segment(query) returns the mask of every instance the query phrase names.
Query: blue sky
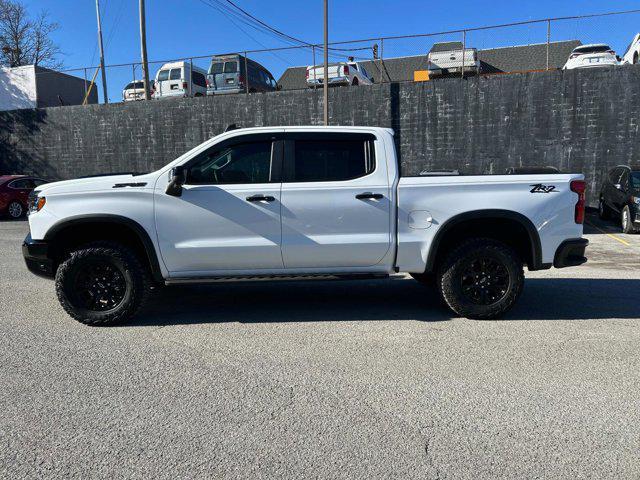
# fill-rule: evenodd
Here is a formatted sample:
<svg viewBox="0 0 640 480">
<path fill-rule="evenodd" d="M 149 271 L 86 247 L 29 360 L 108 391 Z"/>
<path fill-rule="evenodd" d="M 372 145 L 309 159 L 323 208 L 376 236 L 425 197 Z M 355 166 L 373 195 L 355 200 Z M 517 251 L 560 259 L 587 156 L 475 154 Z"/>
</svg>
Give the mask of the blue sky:
<svg viewBox="0 0 640 480">
<path fill-rule="evenodd" d="M 525 0 L 492 0 L 483 2 L 467 0 L 429 2 L 422 0 L 330 0 L 330 41 L 339 41 L 363 38 L 435 32 L 552 17 L 577 15 L 640 8 L 638 0 L 609 1 Z M 205 4 L 206 0 L 146 0 L 149 60 L 162 60 L 284 46 L 283 42 L 246 27 L 241 31 L 223 15 Z M 45 9 L 61 27 L 54 37 L 64 52 L 63 59 L 66 69 L 98 65 L 95 6 L 94 0 L 24 0 L 30 11 L 36 12 Z M 322 42 L 322 0 L 233 0 L 240 6 L 265 22 L 293 36 L 312 42 Z M 107 65 L 135 62 L 140 60 L 137 0 L 101 0 Z M 628 16 L 563 22 L 552 27 L 552 40 L 578 39 L 586 43 L 604 42 L 610 44 L 621 54 L 635 33 L 640 30 L 640 13 Z M 467 37 L 468 44 L 481 48 L 545 42 L 547 26 L 535 25 L 474 33 Z M 273 54 L 262 53 L 251 56 L 269 68 L 277 79 L 287 66 L 312 64 L 312 52 L 300 50 Z M 385 43 L 385 57 L 426 53 L 434 41 L 459 40 L 459 35 L 412 39 Z M 119 101 L 122 87 L 134 76 L 130 66 L 108 69 L 109 98 L 113 101 Z M 370 58 L 371 50 L 362 50 L 354 54 Z M 208 64 L 206 58 L 194 62 L 204 67 Z M 371 41 L 355 47 L 371 47 Z M 152 74 L 161 65 L 151 65 Z"/>
</svg>

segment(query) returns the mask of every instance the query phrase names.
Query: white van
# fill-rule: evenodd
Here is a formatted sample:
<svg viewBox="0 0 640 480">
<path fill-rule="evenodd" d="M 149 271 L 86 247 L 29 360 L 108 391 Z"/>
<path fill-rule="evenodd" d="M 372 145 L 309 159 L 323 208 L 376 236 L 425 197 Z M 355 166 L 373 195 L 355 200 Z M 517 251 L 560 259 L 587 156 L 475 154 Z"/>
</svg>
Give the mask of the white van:
<svg viewBox="0 0 640 480">
<path fill-rule="evenodd" d="M 155 81 L 154 98 L 185 97 L 194 97 L 205 96 L 207 91 L 206 80 L 206 71 L 191 64 L 185 61 L 178 61 L 164 64 L 156 75 Z"/>
</svg>

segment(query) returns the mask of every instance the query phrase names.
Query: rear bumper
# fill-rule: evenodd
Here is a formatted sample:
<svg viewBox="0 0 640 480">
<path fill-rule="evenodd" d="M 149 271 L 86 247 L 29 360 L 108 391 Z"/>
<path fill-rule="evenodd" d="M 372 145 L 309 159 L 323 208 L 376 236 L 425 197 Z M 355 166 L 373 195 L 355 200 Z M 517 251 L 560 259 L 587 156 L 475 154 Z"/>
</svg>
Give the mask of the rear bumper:
<svg viewBox="0 0 640 480">
<path fill-rule="evenodd" d="M 47 278 L 52 278 L 55 276 L 53 260 L 49 258 L 49 246 L 47 242 L 35 240 L 31 239 L 31 234 L 28 234 L 23 243 L 22 250 L 26 265 L 29 270 L 36 275 Z"/>
<path fill-rule="evenodd" d="M 587 262 L 587 258 L 585 256 L 585 250 L 589 243 L 587 239 L 582 238 L 578 239 L 567 240 L 560 244 L 560 245 L 556 251 L 553 264 L 555 268 L 562 268 L 581 265 Z"/>
</svg>

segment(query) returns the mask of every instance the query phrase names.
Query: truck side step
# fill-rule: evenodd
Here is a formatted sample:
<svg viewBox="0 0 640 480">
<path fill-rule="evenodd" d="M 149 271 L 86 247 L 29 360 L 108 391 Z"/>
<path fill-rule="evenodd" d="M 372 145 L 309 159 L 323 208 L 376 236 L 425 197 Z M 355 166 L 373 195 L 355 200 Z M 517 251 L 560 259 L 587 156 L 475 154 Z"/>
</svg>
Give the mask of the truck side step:
<svg viewBox="0 0 640 480">
<path fill-rule="evenodd" d="M 297 275 L 285 274 L 277 275 L 226 276 L 208 277 L 194 277 L 172 278 L 165 280 L 165 285 L 203 284 L 212 283 L 270 281 L 284 281 L 319 280 L 323 281 L 336 280 L 370 280 L 385 279 L 390 276 L 387 274 L 306 274 Z"/>
</svg>

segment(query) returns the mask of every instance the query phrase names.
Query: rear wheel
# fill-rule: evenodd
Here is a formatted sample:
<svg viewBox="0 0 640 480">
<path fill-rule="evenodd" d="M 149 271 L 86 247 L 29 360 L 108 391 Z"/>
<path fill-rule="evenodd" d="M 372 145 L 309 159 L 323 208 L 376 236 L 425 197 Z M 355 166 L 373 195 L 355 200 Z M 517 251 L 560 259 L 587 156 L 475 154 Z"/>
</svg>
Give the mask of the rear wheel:
<svg viewBox="0 0 640 480">
<path fill-rule="evenodd" d="M 638 64 L 639 56 L 638 52 L 636 52 L 633 57 L 633 64 Z"/>
<path fill-rule="evenodd" d="M 512 248 L 500 242 L 490 239 L 479 238 L 468 240 L 452 250 L 442 264 L 438 272 L 437 284 L 440 294 L 447 305 L 457 314 L 464 317 L 476 319 L 491 319 L 496 318 L 508 311 L 515 303 L 522 291 L 524 283 L 522 261 Z"/>
<path fill-rule="evenodd" d="M 151 282 L 149 274 L 134 253 L 122 245 L 107 242 L 88 245 L 71 253 L 70 257 L 59 266 L 56 275 L 56 292 L 61 305 L 70 316 L 82 323 L 89 325 L 108 325 L 118 323 L 133 317 L 144 303 L 151 289 Z"/>
<path fill-rule="evenodd" d="M 359 85 L 359 81 L 358 78 L 354 78 L 352 84 L 353 86 L 357 86 Z"/>
<path fill-rule="evenodd" d="M 24 214 L 24 208 L 20 202 L 16 201 L 12 201 L 8 206 L 7 211 L 10 218 L 15 219 L 21 218 Z"/>
<path fill-rule="evenodd" d="M 628 205 L 623 208 L 621 215 L 621 224 L 623 233 L 628 234 L 636 233 L 636 230 L 633 224 L 631 216 L 631 212 Z"/>
</svg>

